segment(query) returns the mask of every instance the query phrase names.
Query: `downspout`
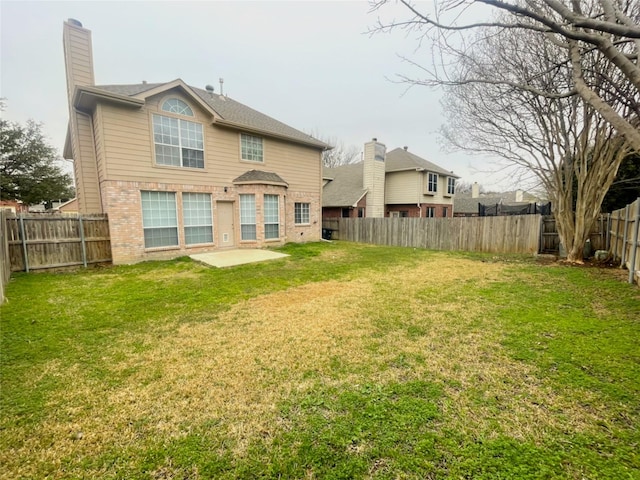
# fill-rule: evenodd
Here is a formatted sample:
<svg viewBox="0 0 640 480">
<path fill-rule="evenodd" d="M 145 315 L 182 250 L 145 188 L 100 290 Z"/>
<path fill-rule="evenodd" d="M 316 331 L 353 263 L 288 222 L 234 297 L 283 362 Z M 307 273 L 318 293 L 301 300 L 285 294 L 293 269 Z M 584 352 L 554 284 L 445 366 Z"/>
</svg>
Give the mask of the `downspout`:
<svg viewBox="0 0 640 480">
<path fill-rule="evenodd" d="M 419 216 L 421 219 L 422 215 L 421 192 L 424 181 L 423 174 L 424 176 L 424 169 L 420 168 L 417 168 L 416 171 L 420 173 L 417 176 L 418 181 L 417 194 L 417 204 L 419 211 Z"/>
</svg>

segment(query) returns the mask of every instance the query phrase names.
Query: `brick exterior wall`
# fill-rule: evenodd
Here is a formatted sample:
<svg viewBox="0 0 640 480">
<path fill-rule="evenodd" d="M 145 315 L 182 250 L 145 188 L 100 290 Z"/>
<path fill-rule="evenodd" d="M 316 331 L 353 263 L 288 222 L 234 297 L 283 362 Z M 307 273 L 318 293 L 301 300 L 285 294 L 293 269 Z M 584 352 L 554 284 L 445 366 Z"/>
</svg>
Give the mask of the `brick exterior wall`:
<svg viewBox="0 0 640 480">
<path fill-rule="evenodd" d="M 216 232 L 217 224 L 217 201 L 234 201 L 234 234 L 237 248 L 259 248 L 282 245 L 287 242 L 298 242 L 317 241 L 321 239 L 320 204 L 320 196 L 307 193 L 291 191 L 282 186 L 270 185 L 243 185 L 228 187 L 227 192 L 221 187 L 201 185 L 192 185 L 146 182 L 104 181 L 101 186 L 104 211 L 108 214 L 113 261 L 114 264 L 130 263 L 150 259 L 164 259 L 205 252 L 218 250 Z M 142 216 L 141 191 L 153 191 L 176 192 L 176 201 L 178 225 L 178 245 L 149 249 L 145 248 Z M 213 243 L 204 245 L 185 246 L 183 215 L 182 210 L 182 192 L 209 193 L 212 199 L 213 229 Z M 256 201 L 256 227 L 257 239 L 253 241 L 242 241 L 240 235 L 239 202 L 238 194 L 254 194 Z M 263 199 L 265 194 L 279 195 L 279 239 L 264 240 L 263 212 Z M 310 223 L 306 225 L 295 225 L 294 218 L 295 202 L 310 203 Z"/>
<path fill-rule="evenodd" d="M 435 208 L 435 218 L 449 217 L 449 218 L 453 216 L 453 205 L 422 203 L 419 208 L 416 204 L 398 205 L 387 205 L 385 215 L 386 217 L 390 217 L 392 212 L 399 212 L 404 211 L 408 212 L 408 217 L 426 217 L 427 213 L 427 207 L 431 207 Z M 446 215 L 444 209 L 446 208 Z"/>
</svg>

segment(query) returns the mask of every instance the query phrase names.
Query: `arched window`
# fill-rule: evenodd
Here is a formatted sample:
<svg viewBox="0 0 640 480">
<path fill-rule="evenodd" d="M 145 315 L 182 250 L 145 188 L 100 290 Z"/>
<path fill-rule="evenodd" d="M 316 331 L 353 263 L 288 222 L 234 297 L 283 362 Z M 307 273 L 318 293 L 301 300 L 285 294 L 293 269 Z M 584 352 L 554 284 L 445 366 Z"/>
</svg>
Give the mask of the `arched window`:
<svg viewBox="0 0 640 480">
<path fill-rule="evenodd" d="M 179 99 L 175 98 L 170 98 L 164 102 L 162 106 L 162 110 L 168 112 L 193 117 L 194 114 L 191 108 L 183 101 Z"/>
</svg>

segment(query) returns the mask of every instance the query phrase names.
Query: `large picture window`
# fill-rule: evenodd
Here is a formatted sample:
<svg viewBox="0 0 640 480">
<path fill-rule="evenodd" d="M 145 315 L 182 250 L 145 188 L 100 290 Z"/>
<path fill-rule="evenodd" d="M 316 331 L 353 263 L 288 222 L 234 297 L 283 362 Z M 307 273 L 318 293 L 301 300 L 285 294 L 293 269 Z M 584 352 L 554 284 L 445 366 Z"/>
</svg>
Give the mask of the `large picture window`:
<svg viewBox="0 0 640 480">
<path fill-rule="evenodd" d="M 211 195 L 204 193 L 183 193 L 182 197 L 185 238 L 185 244 L 188 245 L 206 243 L 212 243 L 213 239 Z"/>
<path fill-rule="evenodd" d="M 142 205 L 142 212 L 145 248 L 152 248 L 178 245 L 178 235 L 176 201 L 176 194 L 173 192 L 141 191 Z"/>
<path fill-rule="evenodd" d="M 263 138 L 243 133 L 241 136 L 241 154 L 242 160 L 257 162 L 263 163 Z"/>
<path fill-rule="evenodd" d="M 158 115 L 153 114 L 153 122 L 156 162 L 160 165 L 164 165 L 193 168 L 204 168 L 204 146 L 202 125 L 194 122 L 177 118 Z"/>
<path fill-rule="evenodd" d="M 278 195 L 264 195 L 264 217 L 265 239 L 275 239 L 279 238 L 279 199 Z"/>
<path fill-rule="evenodd" d="M 255 195 L 251 194 L 242 194 L 239 196 L 240 202 L 240 213 L 241 235 L 241 240 L 257 240 L 256 231 L 256 218 Z"/>
<path fill-rule="evenodd" d="M 295 203 L 294 212 L 294 218 L 295 224 L 310 224 L 310 203 Z"/>
</svg>

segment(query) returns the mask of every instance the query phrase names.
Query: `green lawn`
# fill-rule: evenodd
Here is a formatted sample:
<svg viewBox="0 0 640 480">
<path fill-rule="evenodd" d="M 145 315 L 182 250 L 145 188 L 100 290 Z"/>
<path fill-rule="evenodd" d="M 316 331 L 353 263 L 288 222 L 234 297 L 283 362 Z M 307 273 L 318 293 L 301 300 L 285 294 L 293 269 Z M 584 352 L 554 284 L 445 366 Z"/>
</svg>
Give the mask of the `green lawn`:
<svg viewBox="0 0 640 480">
<path fill-rule="evenodd" d="M 448 253 L 335 242 L 285 246 L 286 259 L 225 269 L 209 268 L 185 259 L 57 274 L 15 274 L 7 287 L 8 302 L 1 307 L 0 478 L 117 478 L 128 479 L 307 478 L 640 479 L 640 289 L 623 282 L 619 271 L 537 264 L 532 258 Z"/>
</svg>

